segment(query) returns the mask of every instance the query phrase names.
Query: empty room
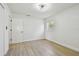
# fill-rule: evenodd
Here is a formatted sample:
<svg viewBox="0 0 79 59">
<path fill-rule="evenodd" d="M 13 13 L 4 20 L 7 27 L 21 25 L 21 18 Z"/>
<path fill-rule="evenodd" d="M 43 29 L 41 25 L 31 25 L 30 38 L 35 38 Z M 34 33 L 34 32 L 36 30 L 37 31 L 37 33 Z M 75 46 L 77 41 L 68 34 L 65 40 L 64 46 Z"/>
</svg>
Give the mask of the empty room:
<svg viewBox="0 0 79 59">
<path fill-rule="evenodd" d="M 0 56 L 79 56 L 79 3 L 0 3 Z"/>
</svg>

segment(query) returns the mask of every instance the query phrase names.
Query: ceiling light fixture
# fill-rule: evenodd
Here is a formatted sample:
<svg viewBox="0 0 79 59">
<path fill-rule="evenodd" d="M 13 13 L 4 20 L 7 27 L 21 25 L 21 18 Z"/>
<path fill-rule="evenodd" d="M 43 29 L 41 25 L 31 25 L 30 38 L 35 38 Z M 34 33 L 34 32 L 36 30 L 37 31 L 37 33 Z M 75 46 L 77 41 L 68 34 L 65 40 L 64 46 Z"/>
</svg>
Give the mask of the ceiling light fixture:
<svg viewBox="0 0 79 59">
<path fill-rule="evenodd" d="M 32 16 L 29 14 L 25 15 L 28 16 Z"/>
<path fill-rule="evenodd" d="M 35 4 L 36 9 L 38 9 L 40 11 L 48 11 L 46 10 L 50 9 L 50 4 L 46 3 L 38 3 L 40 4 Z"/>
</svg>

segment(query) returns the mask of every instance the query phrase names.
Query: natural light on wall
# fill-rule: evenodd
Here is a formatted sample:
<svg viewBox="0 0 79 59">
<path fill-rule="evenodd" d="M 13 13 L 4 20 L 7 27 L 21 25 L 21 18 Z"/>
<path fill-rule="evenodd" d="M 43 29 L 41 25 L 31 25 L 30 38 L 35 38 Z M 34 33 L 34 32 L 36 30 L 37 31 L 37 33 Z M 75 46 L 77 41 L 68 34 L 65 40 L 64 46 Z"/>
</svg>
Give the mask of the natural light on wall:
<svg viewBox="0 0 79 59">
<path fill-rule="evenodd" d="M 34 5 L 34 6 L 36 10 L 44 12 L 50 9 L 51 5 L 52 4 L 46 3 L 37 3 L 35 4 Z"/>
</svg>

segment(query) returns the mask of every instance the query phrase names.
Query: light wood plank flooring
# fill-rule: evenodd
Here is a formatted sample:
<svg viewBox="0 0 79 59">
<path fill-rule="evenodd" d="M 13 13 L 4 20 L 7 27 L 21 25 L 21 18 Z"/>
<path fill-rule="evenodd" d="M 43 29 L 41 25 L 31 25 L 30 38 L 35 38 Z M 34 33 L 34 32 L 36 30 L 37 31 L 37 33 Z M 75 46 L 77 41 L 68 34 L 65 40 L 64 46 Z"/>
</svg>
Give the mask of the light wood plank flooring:
<svg viewBox="0 0 79 59">
<path fill-rule="evenodd" d="M 10 48 L 7 54 L 5 55 L 8 56 L 54 56 L 67 55 L 77 55 L 75 56 L 79 55 L 79 52 L 74 51 L 72 50 L 59 45 L 53 42 L 51 42 L 47 40 L 43 39 L 44 40 L 37 40 L 25 42 L 13 44 L 10 45 Z"/>
</svg>

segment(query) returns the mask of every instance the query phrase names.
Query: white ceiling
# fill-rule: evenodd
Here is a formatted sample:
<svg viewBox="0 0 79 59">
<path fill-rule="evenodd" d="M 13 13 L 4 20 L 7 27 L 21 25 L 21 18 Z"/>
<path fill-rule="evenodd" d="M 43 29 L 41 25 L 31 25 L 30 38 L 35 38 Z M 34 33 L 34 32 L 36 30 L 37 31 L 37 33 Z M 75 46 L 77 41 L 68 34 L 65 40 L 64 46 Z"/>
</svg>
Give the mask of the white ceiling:
<svg viewBox="0 0 79 59">
<path fill-rule="evenodd" d="M 48 16 L 54 15 L 66 9 L 75 5 L 77 4 L 73 3 L 51 3 L 51 8 L 48 10 L 44 12 L 39 11 L 34 7 L 34 3 L 8 3 L 8 7 L 9 7 L 12 13 L 21 14 L 26 15 L 31 14 L 29 15 L 41 18 L 50 17 Z"/>
</svg>

